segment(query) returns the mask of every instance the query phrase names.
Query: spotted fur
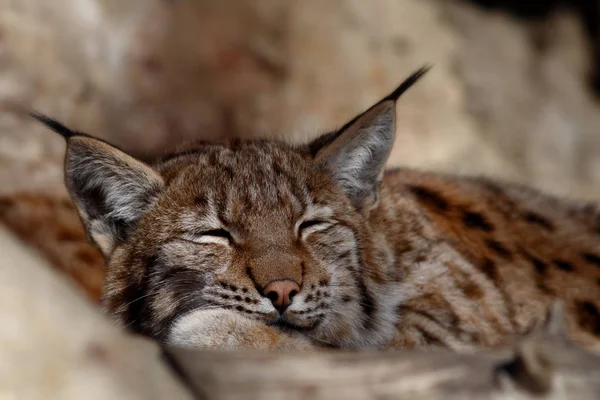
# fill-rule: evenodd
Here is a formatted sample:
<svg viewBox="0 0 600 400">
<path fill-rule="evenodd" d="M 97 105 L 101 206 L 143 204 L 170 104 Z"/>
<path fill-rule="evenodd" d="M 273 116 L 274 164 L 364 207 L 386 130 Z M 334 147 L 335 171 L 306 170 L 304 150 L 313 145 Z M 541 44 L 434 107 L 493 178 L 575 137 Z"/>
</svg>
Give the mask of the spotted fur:
<svg viewBox="0 0 600 400">
<path fill-rule="evenodd" d="M 317 346 L 359 349 L 407 348 L 441 346 L 455 350 L 494 345 L 529 328 L 556 298 L 565 299 L 573 338 L 592 346 L 600 335 L 600 212 L 596 205 L 557 199 L 517 185 L 402 169 L 383 171 L 395 138 L 395 101 L 426 72 L 420 69 L 390 95 L 339 129 L 301 147 L 271 140 L 233 141 L 223 144 L 195 143 L 148 165 L 99 140 L 71 131 L 54 121 L 48 125 L 68 139 L 65 167 L 67 185 L 89 234 L 105 256 L 108 268 L 103 303 L 106 312 L 126 327 L 170 344 L 201 347 L 287 349 Z M 295 281 L 301 289 L 282 315 L 263 292 L 268 283 L 279 280 Z"/>
</svg>

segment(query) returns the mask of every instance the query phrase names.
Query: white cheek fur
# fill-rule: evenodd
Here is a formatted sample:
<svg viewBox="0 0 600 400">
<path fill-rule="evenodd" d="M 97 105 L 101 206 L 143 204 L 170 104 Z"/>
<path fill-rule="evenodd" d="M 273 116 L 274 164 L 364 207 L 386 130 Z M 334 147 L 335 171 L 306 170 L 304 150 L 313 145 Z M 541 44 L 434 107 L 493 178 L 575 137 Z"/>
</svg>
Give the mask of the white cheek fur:
<svg viewBox="0 0 600 400">
<path fill-rule="evenodd" d="M 187 347 L 216 347 L 215 339 L 225 337 L 227 332 L 228 326 L 235 322 L 239 317 L 230 311 L 224 310 L 196 310 L 177 319 L 171 327 L 167 340 L 168 345 Z"/>
</svg>

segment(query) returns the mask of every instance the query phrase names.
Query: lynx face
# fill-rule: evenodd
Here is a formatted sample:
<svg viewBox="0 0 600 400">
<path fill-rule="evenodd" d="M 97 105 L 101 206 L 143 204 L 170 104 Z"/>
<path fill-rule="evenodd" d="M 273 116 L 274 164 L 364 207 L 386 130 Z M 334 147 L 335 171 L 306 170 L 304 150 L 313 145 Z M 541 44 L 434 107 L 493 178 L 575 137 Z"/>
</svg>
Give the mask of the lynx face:
<svg viewBox="0 0 600 400">
<path fill-rule="evenodd" d="M 391 262 L 388 244 L 374 238 L 368 220 L 369 213 L 376 205 L 384 166 L 394 141 L 395 100 L 427 71 L 423 68 L 411 76 L 394 92 L 337 131 L 327 134 L 304 146 L 292 146 L 274 141 L 236 141 L 225 145 L 196 144 L 163 158 L 150 167 L 100 140 L 75 132 L 41 115 L 33 115 L 68 139 L 65 167 L 67 186 L 91 238 L 106 257 L 108 270 L 104 299 L 105 310 L 120 322 L 134 330 L 168 343 L 189 344 L 185 334 L 194 323 L 198 312 L 215 309 L 233 310 L 243 316 L 308 336 L 316 342 L 344 347 L 365 339 L 364 331 L 378 324 L 377 296 L 369 282 L 379 279 L 377 271 Z"/>
<path fill-rule="evenodd" d="M 328 175 L 321 172 L 307 153 L 283 145 L 265 142 L 251 142 L 222 146 L 202 147 L 192 154 L 173 155 L 156 167 L 164 178 L 163 187 L 124 244 L 115 249 L 110 258 L 106 303 L 109 311 L 137 330 L 169 340 L 169 334 L 194 321 L 193 311 L 214 308 L 232 309 L 250 318 L 305 332 L 320 338 L 333 330 L 347 327 L 364 315 L 360 305 L 360 288 L 356 273 L 360 268 L 360 238 L 366 236 L 364 219 L 341 189 Z M 131 280 L 133 271 L 139 275 Z M 186 340 L 178 335 L 179 342 Z"/>
</svg>

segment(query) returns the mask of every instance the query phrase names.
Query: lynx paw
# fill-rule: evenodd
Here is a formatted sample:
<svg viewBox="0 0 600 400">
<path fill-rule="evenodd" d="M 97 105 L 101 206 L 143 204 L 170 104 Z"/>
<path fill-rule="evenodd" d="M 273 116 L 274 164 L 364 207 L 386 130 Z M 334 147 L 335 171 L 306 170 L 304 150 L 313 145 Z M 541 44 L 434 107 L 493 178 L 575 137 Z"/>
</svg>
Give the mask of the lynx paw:
<svg viewBox="0 0 600 400">
<path fill-rule="evenodd" d="M 232 311 L 224 310 L 199 310 L 186 315 L 175 322 L 169 334 L 168 343 L 174 346 L 228 350 L 243 349 L 278 350 L 305 350 L 311 347 L 307 339 L 289 336 L 273 327 L 268 326 L 261 322 L 249 319 Z"/>
</svg>

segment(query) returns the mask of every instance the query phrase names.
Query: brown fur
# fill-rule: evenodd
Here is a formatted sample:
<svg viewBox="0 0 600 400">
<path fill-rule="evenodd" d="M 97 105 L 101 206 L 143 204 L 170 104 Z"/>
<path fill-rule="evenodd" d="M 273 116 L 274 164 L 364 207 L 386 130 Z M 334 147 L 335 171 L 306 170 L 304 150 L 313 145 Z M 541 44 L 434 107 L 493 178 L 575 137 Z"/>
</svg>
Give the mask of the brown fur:
<svg viewBox="0 0 600 400">
<path fill-rule="evenodd" d="M 228 348 L 301 349 L 311 345 L 361 349 L 441 346 L 457 350 L 494 345 L 527 329 L 543 316 L 551 301 L 559 297 L 566 302 L 571 333 L 577 341 L 593 347 L 600 336 L 600 213 L 597 206 L 552 198 L 531 189 L 508 184 L 400 169 L 383 173 L 383 166 L 393 143 L 395 99 L 425 72 L 420 70 L 386 98 L 338 130 L 306 146 L 293 146 L 275 141 L 234 141 L 224 144 L 191 144 L 148 167 L 109 145 L 55 124 L 50 126 L 67 137 L 66 182 L 89 233 L 109 261 L 103 306 L 112 317 L 131 329 L 171 344 Z M 293 280 L 301 287 L 287 311 L 281 316 L 261 291 L 275 280 Z"/>
</svg>

